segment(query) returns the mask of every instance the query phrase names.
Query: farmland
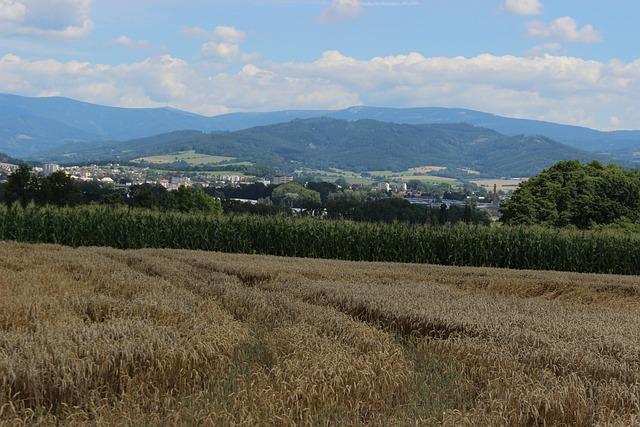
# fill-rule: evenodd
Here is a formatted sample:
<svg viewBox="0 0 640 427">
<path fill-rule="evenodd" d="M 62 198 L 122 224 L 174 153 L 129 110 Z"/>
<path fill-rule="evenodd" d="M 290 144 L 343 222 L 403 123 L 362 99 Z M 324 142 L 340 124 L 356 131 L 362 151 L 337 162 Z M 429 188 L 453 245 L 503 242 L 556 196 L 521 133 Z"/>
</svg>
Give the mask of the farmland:
<svg viewBox="0 0 640 427">
<path fill-rule="evenodd" d="M 640 400 L 640 278 L 629 277 L 415 265 L 358 263 L 172 250 L 125 250 L 0 243 L 0 423 L 171 425 L 180 424 L 239 425 L 418 425 L 629 425 L 638 423 Z"/>
<path fill-rule="evenodd" d="M 112 207 L 82 206 L 73 208 L 0 206 L 0 240 L 13 240 L 37 243 L 54 243 L 72 246 L 109 246 L 123 249 L 154 248 L 192 249 L 227 252 L 362 261 L 381 261 L 468 266 L 482 266 L 595 273 L 640 274 L 640 237 L 630 233 L 569 230 L 522 226 L 485 227 L 464 224 L 438 227 L 397 223 L 393 224 L 359 223 L 342 220 L 321 220 L 310 218 L 239 216 L 222 216 L 194 213 L 187 214 Z"/>
<path fill-rule="evenodd" d="M 488 179 L 472 180 L 471 182 L 475 184 L 488 190 L 493 190 L 494 186 L 496 186 L 498 191 L 512 192 L 517 189 L 519 185 L 527 180 L 525 177 L 520 179 Z"/>
<path fill-rule="evenodd" d="M 136 159 L 134 162 L 142 162 L 154 164 L 169 164 L 177 162 L 184 162 L 192 166 L 221 164 L 221 163 L 234 165 L 245 164 L 249 165 L 251 163 L 245 162 L 233 162 L 234 158 L 232 157 L 216 156 L 198 153 L 192 150 L 163 155 L 151 156 Z"/>
<path fill-rule="evenodd" d="M 458 184 L 461 182 L 454 178 L 439 176 L 437 176 L 437 173 L 447 169 L 446 167 L 438 166 L 422 166 L 396 172 L 389 170 L 372 171 L 368 172 L 371 176 L 396 181 L 402 181 L 406 182 L 412 180 L 416 180 L 431 183 L 437 183 Z"/>
</svg>

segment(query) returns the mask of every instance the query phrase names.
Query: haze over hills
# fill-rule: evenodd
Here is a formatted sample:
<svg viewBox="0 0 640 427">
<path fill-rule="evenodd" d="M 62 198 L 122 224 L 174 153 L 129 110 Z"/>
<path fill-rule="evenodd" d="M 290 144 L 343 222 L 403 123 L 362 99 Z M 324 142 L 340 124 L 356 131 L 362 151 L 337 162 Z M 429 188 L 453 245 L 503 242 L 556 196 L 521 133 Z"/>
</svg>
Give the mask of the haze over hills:
<svg viewBox="0 0 640 427">
<path fill-rule="evenodd" d="M 17 164 L 23 163 L 22 162 L 22 161 L 9 156 L 3 153 L 0 153 L 0 163 Z"/>
<path fill-rule="evenodd" d="M 540 136 L 505 136 L 492 130 L 463 124 L 408 125 L 368 120 L 349 121 L 326 118 L 312 118 L 230 132 L 206 134 L 198 131 L 183 131 L 131 141 L 89 145 L 73 144 L 48 155 L 56 159 L 76 162 L 108 160 L 129 161 L 142 157 L 191 150 L 205 154 L 234 157 L 243 160 L 286 167 L 335 168 L 357 171 L 380 170 L 400 170 L 427 165 L 445 166 L 451 168 L 468 168 L 479 171 L 483 176 L 530 176 L 562 159 L 579 159 L 584 161 L 601 158 L 597 155 L 578 150 Z"/>
<path fill-rule="evenodd" d="M 309 118 L 322 117 L 351 121 L 370 119 L 385 122 L 410 124 L 461 123 L 488 128 L 507 135 L 540 135 L 582 150 L 604 153 L 610 153 L 619 158 L 627 158 L 631 153 L 640 150 L 640 131 L 625 131 L 603 132 L 585 128 L 531 120 L 509 118 L 471 110 L 443 108 L 411 108 L 407 109 L 368 107 L 354 107 L 337 111 L 296 110 L 259 113 L 235 113 L 211 117 L 202 116 L 170 108 L 150 108 L 146 109 L 107 107 L 58 97 L 48 98 L 31 98 L 12 95 L 0 95 L 0 152 L 19 157 L 41 157 L 42 153 L 73 142 L 88 142 L 136 139 L 180 130 L 219 131 L 233 131 Z"/>
</svg>

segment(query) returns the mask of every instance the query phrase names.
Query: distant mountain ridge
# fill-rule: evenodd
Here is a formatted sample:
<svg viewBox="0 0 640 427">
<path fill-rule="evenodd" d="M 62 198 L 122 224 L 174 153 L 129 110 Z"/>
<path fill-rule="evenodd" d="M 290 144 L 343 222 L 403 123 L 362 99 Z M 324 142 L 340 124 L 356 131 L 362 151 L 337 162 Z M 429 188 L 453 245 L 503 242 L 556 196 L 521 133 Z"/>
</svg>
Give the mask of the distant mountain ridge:
<svg viewBox="0 0 640 427">
<path fill-rule="evenodd" d="M 132 141 L 85 145 L 73 143 L 47 155 L 51 158 L 74 162 L 114 160 L 124 162 L 143 157 L 191 150 L 205 154 L 234 157 L 242 160 L 282 167 L 335 168 L 356 171 L 383 170 L 400 170 L 427 165 L 454 168 L 468 168 L 479 171 L 483 176 L 498 177 L 530 176 L 560 160 L 577 159 L 585 161 L 602 158 L 597 155 L 572 148 L 544 137 L 506 136 L 492 130 L 464 124 L 409 125 L 367 120 L 347 121 L 328 118 L 312 118 L 230 132 L 204 133 L 197 131 L 180 131 Z"/>
<path fill-rule="evenodd" d="M 626 131 L 604 132 L 586 128 L 531 120 L 509 118 L 471 110 L 452 108 L 398 108 L 354 107 L 339 111 L 317 110 L 294 110 L 259 113 L 234 113 L 211 117 L 207 117 L 170 108 L 125 108 L 101 106 L 60 97 L 34 98 L 0 94 L 0 151 L 18 157 L 33 157 L 69 143 L 136 139 L 180 130 L 217 131 L 234 131 L 287 122 L 292 120 L 325 117 L 349 121 L 368 119 L 391 123 L 412 124 L 463 123 L 488 128 L 507 135 L 543 136 L 582 150 L 614 154 L 620 158 L 626 158 L 634 152 L 640 150 L 640 131 Z"/>
<path fill-rule="evenodd" d="M 3 153 L 0 153 L 0 163 L 5 163 L 10 164 L 19 165 L 23 163 L 21 160 L 11 157 Z"/>
</svg>

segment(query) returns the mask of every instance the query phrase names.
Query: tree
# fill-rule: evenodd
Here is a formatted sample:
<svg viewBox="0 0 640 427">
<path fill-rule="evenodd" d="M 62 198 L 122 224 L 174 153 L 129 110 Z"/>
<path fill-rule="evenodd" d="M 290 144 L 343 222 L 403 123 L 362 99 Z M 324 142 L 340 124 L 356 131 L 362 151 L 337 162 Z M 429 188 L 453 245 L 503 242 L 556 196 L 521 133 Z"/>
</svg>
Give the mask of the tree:
<svg viewBox="0 0 640 427">
<path fill-rule="evenodd" d="M 338 186 L 332 183 L 324 182 L 309 182 L 306 186 L 307 189 L 315 191 L 320 194 L 321 201 L 323 205 L 327 202 L 329 195 L 337 191 L 338 190 Z"/>
<path fill-rule="evenodd" d="M 42 180 L 42 187 L 40 193 L 37 197 L 40 204 L 50 204 L 60 206 L 72 206 L 80 203 L 82 196 L 79 186 L 63 171 L 56 171 Z"/>
<path fill-rule="evenodd" d="M 632 222 L 640 222 L 640 172 L 636 170 L 627 171 L 616 165 L 605 166 L 598 162 L 583 164 L 578 161 L 563 161 L 544 171 L 521 185 L 514 193 L 511 199 L 501 206 L 501 221 L 506 224 L 539 224 L 556 227 L 574 226 L 583 229 L 591 228 L 599 224 L 611 224 L 624 218 Z"/>
<path fill-rule="evenodd" d="M 172 191 L 168 191 L 160 185 L 145 184 L 131 187 L 128 198 L 128 202 L 131 207 L 160 210 L 165 211 L 196 212 L 214 214 L 218 214 L 222 213 L 222 205 L 219 200 L 208 195 L 202 189 L 194 189 L 182 186 L 178 190 Z"/>
<path fill-rule="evenodd" d="M 144 184 L 130 187 L 127 201 L 129 206 L 137 208 L 154 209 L 160 209 L 163 205 L 163 199 L 167 190 L 160 185 L 148 184 Z"/>
<path fill-rule="evenodd" d="M 321 206 L 321 199 L 320 194 L 316 191 L 310 190 L 297 183 L 288 183 L 280 185 L 274 189 L 271 197 L 274 203 L 280 206 L 311 209 L 315 209 Z"/>
<path fill-rule="evenodd" d="M 448 205 L 444 203 L 442 203 L 440 207 L 440 211 L 439 220 L 441 224 L 446 224 L 448 220 Z"/>
<path fill-rule="evenodd" d="M 33 201 L 37 201 L 39 193 L 42 185 L 40 177 L 32 172 L 30 166 L 22 165 L 8 177 L 8 181 L 6 185 L 4 199 L 6 204 L 12 204 L 15 202 L 19 202 L 24 206 Z"/>
<path fill-rule="evenodd" d="M 166 210 L 173 210 L 187 213 L 188 212 L 198 212 L 212 214 L 218 214 L 222 213 L 222 206 L 219 200 L 211 197 L 206 194 L 200 189 L 196 190 L 182 186 L 177 190 L 166 193 L 164 205 Z"/>
</svg>

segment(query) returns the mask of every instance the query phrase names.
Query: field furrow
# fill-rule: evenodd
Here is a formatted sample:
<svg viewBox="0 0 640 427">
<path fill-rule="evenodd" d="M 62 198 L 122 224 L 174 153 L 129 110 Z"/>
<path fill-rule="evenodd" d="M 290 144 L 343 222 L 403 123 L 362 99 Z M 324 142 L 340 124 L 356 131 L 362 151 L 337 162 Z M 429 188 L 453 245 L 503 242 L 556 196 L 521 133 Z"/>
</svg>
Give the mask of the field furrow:
<svg viewBox="0 0 640 427">
<path fill-rule="evenodd" d="M 640 424 L 640 277 L 620 276 L 299 259 L 176 250 L 121 250 L 0 243 L 0 424 L 75 424 L 336 425 L 629 425 Z"/>
</svg>

